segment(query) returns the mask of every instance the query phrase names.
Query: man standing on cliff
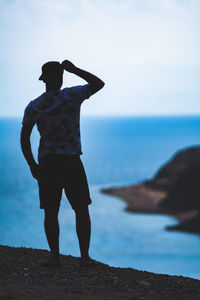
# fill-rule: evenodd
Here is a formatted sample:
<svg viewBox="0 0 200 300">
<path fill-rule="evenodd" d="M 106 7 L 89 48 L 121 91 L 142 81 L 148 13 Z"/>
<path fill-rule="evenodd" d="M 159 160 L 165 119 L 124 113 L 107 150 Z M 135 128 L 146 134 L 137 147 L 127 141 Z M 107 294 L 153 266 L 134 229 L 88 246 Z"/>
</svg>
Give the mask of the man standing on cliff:
<svg viewBox="0 0 200 300">
<path fill-rule="evenodd" d="M 45 266 L 60 266 L 59 253 L 59 231 L 58 214 L 63 188 L 76 216 L 76 230 L 79 242 L 81 261 L 80 265 L 85 266 L 93 266 L 94 262 L 89 256 L 89 250 L 91 226 L 88 206 L 91 202 L 87 180 L 83 165 L 80 159 L 81 152 L 80 129 L 79 121 L 80 119 L 80 109 L 82 102 L 98 91 L 104 86 L 104 82 L 94 75 L 77 67 L 71 61 L 66 60 L 61 63 L 52 61 L 45 63 L 42 67 L 42 73 L 39 79 L 45 83 L 46 87 L 46 91 L 36 99 L 30 102 L 25 110 L 21 135 L 21 145 L 23 153 L 28 164 L 33 177 L 38 181 L 40 201 L 40 208 L 44 210 L 45 214 L 44 225 L 46 236 L 51 252 L 50 258 L 42 264 Z M 63 72 L 64 70 L 74 74 L 87 81 L 88 84 L 61 89 L 63 81 Z M 38 158 L 39 164 L 37 164 L 33 156 L 31 148 L 30 138 L 33 127 L 36 124 L 41 137 L 38 153 Z"/>
</svg>

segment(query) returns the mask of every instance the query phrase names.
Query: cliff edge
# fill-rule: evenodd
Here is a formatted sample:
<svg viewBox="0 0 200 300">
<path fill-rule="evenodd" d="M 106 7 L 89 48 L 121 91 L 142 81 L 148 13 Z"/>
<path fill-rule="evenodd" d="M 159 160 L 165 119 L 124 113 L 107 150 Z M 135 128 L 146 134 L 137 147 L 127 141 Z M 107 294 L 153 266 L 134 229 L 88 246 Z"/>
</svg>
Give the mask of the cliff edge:
<svg viewBox="0 0 200 300">
<path fill-rule="evenodd" d="M 107 300 L 116 299 L 128 299 L 137 300 L 141 299 L 156 300 L 164 299 L 179 300 L 198 300 L 200 293 L 200 281 L 186 277 L 163 275 L 140 271 L 129 268 L 116 268 L 100 263 L 94 268 L 86 269 L 78 266 L 79 258 L 62 255 L 61 260 L 62 264 L 61 268 L 44 268 L 38 263 L 48 257 L 48 251 L 24 248 L 16 248 L 5 246 L 0 246 L 0 274 L 1 278 L 0 287 L 0 299 L 5 300 L 12 299 L 27 300 L 92 300 L 103 299 Z"/>
</svg>

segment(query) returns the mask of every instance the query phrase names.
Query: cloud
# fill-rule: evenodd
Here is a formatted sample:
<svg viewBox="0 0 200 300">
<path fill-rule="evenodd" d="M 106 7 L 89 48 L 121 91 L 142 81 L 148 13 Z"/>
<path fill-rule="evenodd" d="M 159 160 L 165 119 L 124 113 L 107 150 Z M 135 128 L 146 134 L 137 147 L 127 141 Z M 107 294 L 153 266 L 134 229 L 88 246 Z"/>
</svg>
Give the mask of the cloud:
<svg viewBox="0 0 200 300">
<path fill-rule="evenodd" d="M 129 111 L 137 111 L 138 103 L 133 108 L 128 100 L 128 95 L 136 94 L 141 97 L 144 88 L 151 94 L 154 89 L 158 89 L 160 93 L 198 90 L 197 80 L 192 81 L 200 65 L 199 48 L 200 2 L 193 0 L 188 1 L 180 0 L 120 0 L 116 1 L 112 0 L 56 0 L 15 0 L 13 1 L 1 1 L 2 26 L 1 27 L 2 44 L 1 68 L 4 72 L 4 79 L 1 83 L 3 91 L 7 101 L 4 105 L 5 111 L 9 111 L 13 97 L 12 92 L 8 91 L 11 81 L 15 90 L 20 96 L 18 114 L 22 111 L 28 97 L 36 97 L 42 90 L 42 85 L 36 81 L 40 73 L 40 68 L 43 63 L 49 60 L 62 60 L 66 58 L 70 59 L 82 68 L 87 69 L 103 78 L 106 82 L 105 90 L 108 94 L 102 92 L 103 103 L 88 109 L 90 113 L 99 111 L 104 112 L 101 105 L 106 106 L 108 96 L 114 106 L 114 99 L 119 98 L 118 110 L 125 113 L 124 105 L 120 101 L 124 96 L 124 89 L 126 89 L 126 100 Z M 70 85 L 81 81 L 70 75 L 65 75 Z M 120 84 L 123 91 L 117 90 Z M 158 110 L 155 105 L 152 109 Z M 114 112 L 109 108 L 110 113 Z"/>
<path fill-rule="evenodd" d="M 126 64 L 137 65 L 148 63 L 159 63 L 175 65 L 186 64 L 200 64 L 199 59 L 199 48 L 197 44 L 197 38 L 198 32 L 193 16 L 187 9 L 187 4 L 180 4 L 180 1 L 120 1 L 116 6 L 116 1 L 99 1 L 83 0 L 74 2 L 61 0 L 55 1 L 50 0 L 28 1 L 17 0 L 4 7 L 3 16 L 5 24 L 5 38 L 11 37 L 11 41 L 18 51 L 24 54 L 22 58 L 26 57 L 30 52 L 33 58 L 48 57 L 57 53 L 57 56 L 64 54 L 65 50 L 71 56 L 81 56 L 88 60 L 94 60 L 97 55 L 101 54 L 102 58 L 102 63 L 114 65 Z M 6 53 L 9 54 L 9 43 L 8 39 Z M 182 13 L 177 17 L 177 11 Z M 166 13 L 161 15 L 160 10 Z M 15 58 L 15 53 L 10 56 Z M 191 9 L 194 10 L 194 3 Z M 29 51 L 25 52 L 26 47 Z M 31 49 L 35 53 L 31 53 Z"/>
</svg>

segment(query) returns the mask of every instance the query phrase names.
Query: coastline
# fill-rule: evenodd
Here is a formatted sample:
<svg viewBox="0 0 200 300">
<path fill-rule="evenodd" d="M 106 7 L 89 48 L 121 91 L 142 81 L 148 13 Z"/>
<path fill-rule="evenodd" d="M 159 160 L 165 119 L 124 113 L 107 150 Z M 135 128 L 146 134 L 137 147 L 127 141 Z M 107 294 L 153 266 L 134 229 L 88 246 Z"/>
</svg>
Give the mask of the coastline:
<svg viewBox="0 0 200 300">
<path fill-rule="evenodd" d="M 141 184 L 122 187 L 116 187 L 101 189 L 101 192 L 118 197 L 119 198 L 126 202 L 127 205 L 125 209 L 127 211 L 137 213 L 160 214 L 169 215 L 175 217 L 178 221 L 183 222 L 188 220 L 197 215 L 198 211 L 194 210 L 183 211 L 171 210 L 161 208 L 160 204 L 165 197 L 167 196 L 167 192 L 163 190 L 155 189 L 148 187 L 145 183 L 141 183 Z"/>
<path fill-rule="evenodd" d="M 200 206 L 199 202 L 200 196 L 200 188 L 199 184 L 200 180 L 200 146 L 194 146 L 188 148 L 182 149 L 176 152 L 172 157 L 172 158 L 162 165 L 153 178 L 145 181 L 139 184 L 129 186 L 108 188 L 100 190 L 104 193 L 111 195 L 116 196 L 125 201 L 127 205 L 126 210 L 130 212 L 161 214 L 169 215 L 175 217 L 180 223 L 172 226 L 167 226 L 166 229 L 171 230 L 183 231 L 190 233 L 200 234 Z"/>
<path fill-rule="evenodd" d="M 164 274 L 157 274 L 144 271 L 140 271 L 130 268 L 115 268 L 99 262 L 95 268 L 81 268 L 78 266 L 79 258 L 68 255 L 61 255 L 62 268 L 45 268 L 40 265 L 40 261 L 46 259 L 49 254 L 48 250 L 43 250 L 27 248 L 17 248 L 0 245 L 0 273 L 1 277 L 0 298 L 6 300 L 12 299 L 29 300 L 41 299 L 50 300 L 95 300 L 102 299 L 106 300 L 117 299 L 132 299 L 136 300 L 145 299 L 151 300 L 170 299 L 174 300 L 191 299 L 198 300 L 200 292 L 200 280 L 190 278 L 181 276 L 172 276 Z"/>
</svg>

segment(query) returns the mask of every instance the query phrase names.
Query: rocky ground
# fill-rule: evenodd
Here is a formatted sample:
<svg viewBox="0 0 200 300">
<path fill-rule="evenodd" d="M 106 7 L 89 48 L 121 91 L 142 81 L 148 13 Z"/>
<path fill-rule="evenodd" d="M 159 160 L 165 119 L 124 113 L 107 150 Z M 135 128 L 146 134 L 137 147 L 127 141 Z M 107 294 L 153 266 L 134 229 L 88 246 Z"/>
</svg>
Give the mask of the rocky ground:
<svg viewBox="0 0 200 300">
<path fill-rule="evenodd" d="M 40 266 L 40 262 L 49 256 L 49 251 L 23 248 L 16 248 L 4 246 L 0 246 L 0 274 L 1 278 L 0 285 L 0 300 L 16 299 L 23 300 L 91 300 L 103 299 L 107 300 L 112 299 L 128 299 L 137 300 L 141 299 L 156 300 L 163 300 L 167 299 L 174 300 L 198 300 L 200 297 L 200 281 L 186 277 L 163 275 L 139 271 L 129 268 L 116 268 L 100 263 L 94 268 L 87 269 L 79 266 L 79 258 L 62 255 L 61 258 L 62 264 L 61 268 L 47 268 Z"/>
</svg>

